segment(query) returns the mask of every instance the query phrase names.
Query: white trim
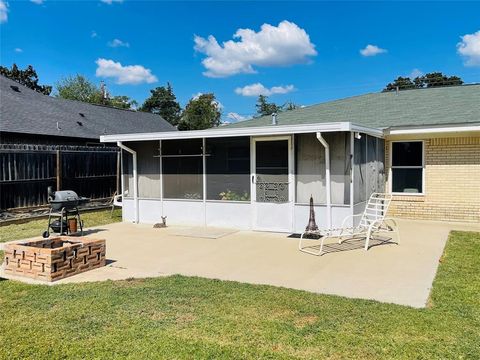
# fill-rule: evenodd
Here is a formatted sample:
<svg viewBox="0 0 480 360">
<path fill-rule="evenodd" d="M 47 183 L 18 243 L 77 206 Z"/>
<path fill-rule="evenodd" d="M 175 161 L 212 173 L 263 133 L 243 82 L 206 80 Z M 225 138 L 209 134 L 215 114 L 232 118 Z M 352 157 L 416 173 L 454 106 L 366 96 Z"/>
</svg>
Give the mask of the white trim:
<svg viewBox="0 0 480 360">
<path fill-rule="evenodd" d="M 206 139 L 202 137 L 202 189 L 203 195 L 204 215 L 204 226 L 208 225 L 207 224 L 206 204 L 207 192 L 207 175 L 206 170 L 207 172 L 206 165 Z"/>
<path fill-rule="evenodd" d="M 159 170 L 160 176 L 160 189 L 161 209 L 161 216 L 165 216 L 164 212 L 164 208 L 163 197 L 164 199 L 163 190 L 163 169 L 162 150 L 162 140 L 159 140 L 159 160 L 160 172 Z"/>
<path fill-rule="evenodd" d="M 138 188 L 137 165 L 137 152 L 130 148 L 124 145 L 123 145 L 121 141 L 118 141 L 117 144 L 118 147 L 132 154 L 133 170 L 133 185 L 134 189 L 133 193 L 134 203 L 134 223 L 139 223 L 139 209 Z"/>
<path fill-rule="evenodd" d="M 294 125 L 274 125 L 257 127 L 237 128 L 233 127 L 229 128 L 218 128 L 203 130 L 179 131 L 158 132 L 146 133 L 121 134 L 105 135 L 100 136 L 100 142 L 137 141 L 158 140 L 179 139 L 210 138 L 253 136 L 288 135 L 298 133 L 305 133 L 351 131 L 360 132 L 379 137 L 384 137 L 383 130 L 375 128 L 371 128 L 353 124 L 350 122 L 330 122 L 325 123 Z"/>
<path fill-rule="evenodd" d="M 321 132 L 317 132 L 316 135 L 317 140 L 321 143 L 324 148 L 325 154 L 324 152 L 325 160 L 325 171 L 326 193 L 327 215 L 327 220 L 328 228 L 332 228 L 332 222 L 331 191 L 331 187 L 330 164 L 330 148 L 328 143 L 323 137 Z"/>
<path fill-rule="evenodd" d="M 421 134 L 438 133 L 461 132 L 469 132 L 480 131 L 480 125 L 475 125 L 461 126 L 449 125 L 451 126 L 427 127 L 418 127 L 414 128 L 410 127 L 406 128 L 388 129 L 385 130 L 385 135 L 398 135 Z"/>
<path fill-rule="evenodd" d="M 355 167 L 354 160 L 354 147 L 355 139 L 354 134 L 352 131 L 350 134 L 350 155 L 349 153 L 350 159 L 350 185 L 349 183 L 350 189 L 350 194 L 349 205 L 351 209 L 351 210 L 353 214 L 354 200 L 354 165 Z"/>
<path fill-rule="evenodd" d="M 397 196 L 426 196 L 425 167 L 425 140 L 401 140 L 391 140 L 389 148 L 389 191 L 392 195 Z M 422 173 L 422 192 L 420 193 L 395 192 L 392 191 L 393 181 L 393 160 L 392 162 L 393 156 L 393 143 L 403 143 L 405 142 L 422 142 L 422 167 L 421 165 Z M 395 168 L 411 168 L 417 169 L 421 166 L 395 166 Z"/>
</svg>

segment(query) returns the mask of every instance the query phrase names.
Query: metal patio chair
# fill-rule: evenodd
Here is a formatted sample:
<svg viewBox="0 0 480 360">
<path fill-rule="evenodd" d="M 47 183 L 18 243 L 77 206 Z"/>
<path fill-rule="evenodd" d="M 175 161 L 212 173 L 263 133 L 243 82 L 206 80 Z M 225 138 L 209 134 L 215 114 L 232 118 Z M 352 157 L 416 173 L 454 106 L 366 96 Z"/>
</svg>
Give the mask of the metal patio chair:
<svg viewBox="0 0 480 360">
<path fill-rule="evenodd" d="M 118 207 L 123 208 L 123 204 L 122 202 L 123 198 L 122 195 L 117 195 L 117 192 L 114 192 L 111 202 L 112 205 L 111 210 L 111 216 L 112 218 L 115 207 Z"/>
<path fill-rule="evenodd" d="M 354 215 L 349 215 L 343 220 L 341 228 L 310 231 L 307 231 L 302 234 L 299 241 L 299 250 L 303 252 L 319 256 L 323 254 L 323 247 L 325 240 L 332 238 L 337 238 L 340 245 L 344 240 L 352 239 L 365 238 L 365 250 L 368 250 L 370 241 L 373 234 L 384 233 L 396 233 L 397 244 L 400 244 L 400 236 L 397 222 L 392 218 L 387 218 L 386 215 L 392 198 L 392 194 L 378 193 L 373 193 L 370 197 L 363 213 Z M 358 225 L 351 227 L 345 227 L 347 220 L 361 216 Z M 304 241 L 310 242 L 315 241 L 320 242 L 320 247 L 318 251 L 312 249 L 312 245 L 305 246 Z M 314 235 L 319 236 L 319 239 L 303 239 L 307 235 Z"/>
</svg>

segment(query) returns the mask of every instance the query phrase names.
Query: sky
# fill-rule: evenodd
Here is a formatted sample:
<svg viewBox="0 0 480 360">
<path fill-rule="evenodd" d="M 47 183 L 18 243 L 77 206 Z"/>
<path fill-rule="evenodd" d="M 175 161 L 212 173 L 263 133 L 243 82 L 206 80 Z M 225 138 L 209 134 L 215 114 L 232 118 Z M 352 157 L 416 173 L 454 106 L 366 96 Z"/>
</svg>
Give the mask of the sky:
<svg viewBox="0 0 480 360">
<path fill-rule="evenodd" d="M 255 113 L 255 103 L 259 94 L 268 95 L 270 100 L 278 104 L 290 102 L 305 106 L 341 98 L 379 91 L 397 76 L 413 76 L 434 71 L 460 76 L 467 83 L 480 82 L 480 2 L 302 2 L 296 1 L 232 2 L 175 2 L 120 0 L 62 1 L 38 0 L 10 1 L 0 0 L 0 62 L 4 67 L 15 63 L 22 68 L 30 64 L 37 70 L 41 84 L 53 85 L 65 76 L 82 74 L 97 84 L 104 80 L 111 95 L 126 95 L 142 103 L 152 89 L 170 82 L 182 107 L 191 98 L 201 93 L 213 92 L 222 106 L 223 120 L 232 122 L 250 117 Z"/>
</svg>

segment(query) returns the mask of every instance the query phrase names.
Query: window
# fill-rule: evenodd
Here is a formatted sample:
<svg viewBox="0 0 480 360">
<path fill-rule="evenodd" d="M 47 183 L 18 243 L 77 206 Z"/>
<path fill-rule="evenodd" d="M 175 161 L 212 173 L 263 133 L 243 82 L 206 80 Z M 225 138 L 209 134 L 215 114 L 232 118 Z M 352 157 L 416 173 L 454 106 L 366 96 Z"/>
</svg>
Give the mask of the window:
<svg viewBox="0 0 480 360">
<path fill-rule="evenodd" d="M 423 141 L 411 141 L 407 142 L 392 142 L 392 193 L 423 193 Z"/>
<path fill-rule="evenodd" d="M 194 139 L 192 140 L 170 140 L 162 141 L 162 160 L 163 182 L 163 193 L 165 199 L 180 199 L 201 200 L 203 197 L 203 184 L 202 139 Z"/>
<path fill-rule="evenodd" d="M 247 136 L 240 138 L 230 138 L 206 139 L 206 160 L 207 200 L 242 201 L 250 201 L 250 140 Z"/>
<path fill-rule="evenodd" d="M 296 185 L 296 203 L 308 203 L 312 195 L 315 204 L 326 204 L 325 161 L 325 150 L 314 134 L 297 134 L 295 137 L 295 163 Z M 331 200 L 333 204 L 349 204 L 350 200 L 350 135 L 346 133 L 325 133 L 323 135 L 330 147 Z"/>
</svg>

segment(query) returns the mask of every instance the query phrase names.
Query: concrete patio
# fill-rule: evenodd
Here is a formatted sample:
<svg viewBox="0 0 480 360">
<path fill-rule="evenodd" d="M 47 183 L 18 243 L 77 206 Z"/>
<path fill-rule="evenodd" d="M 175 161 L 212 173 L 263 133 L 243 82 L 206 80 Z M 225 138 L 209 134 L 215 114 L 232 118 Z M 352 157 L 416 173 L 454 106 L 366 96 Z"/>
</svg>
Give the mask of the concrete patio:
<svg viewBox="0 0 480 360">
<path fill-rule="evenodd" d="M 354 298 L 371 299 L 416 307 L 425 307 L 440 258 L 450 229 L 480 231 L 480 225 L 402 220 L 400 224 L 401 245 L 373 240 L 370 251 L 363 251 L 363 241 L 349 241 L 341 245 L 333 244 L 325 246 L 326 254 L 319 257 L 297 251 L 298 239 L 289 237 L 285 234 L 217 229 L 197 229 L 173 227 L 155 229 L 150 225 L 139 225 L 124 223 L 117 223 L 90 230 L 88 236 L 107 239 L 107 266 L 64 279 L 53 284 L 60 284 L 91 281 L 116 280 L 131 278 L 163 276 L 177 274 L 285 287 L 318 293 L 339 295 Z M 187 236 L 193 232 L 202 237 Z"/>
</svg>

